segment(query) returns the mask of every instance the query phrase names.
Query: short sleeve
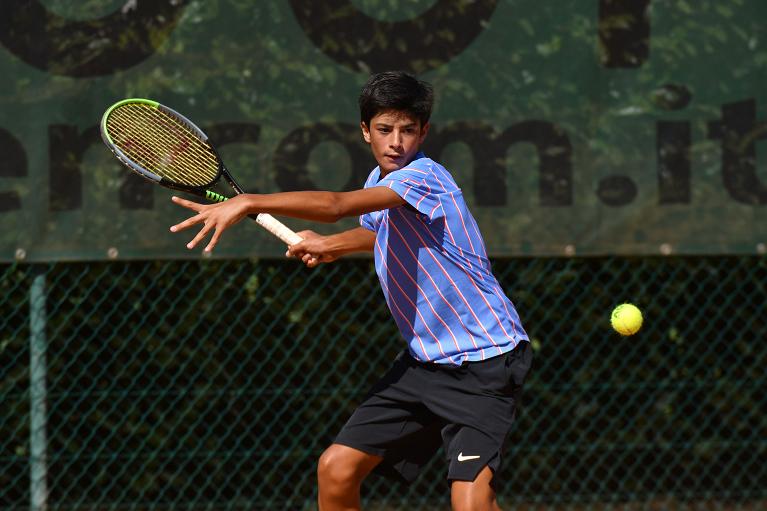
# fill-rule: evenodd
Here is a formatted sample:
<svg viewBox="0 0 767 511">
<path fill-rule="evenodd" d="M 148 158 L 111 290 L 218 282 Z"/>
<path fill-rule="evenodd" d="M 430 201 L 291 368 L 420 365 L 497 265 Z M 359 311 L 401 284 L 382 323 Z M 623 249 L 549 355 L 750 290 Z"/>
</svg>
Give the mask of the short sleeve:
<svg viewBox="0 0 767 511">
<path fill-rule="evenodd" d="M 373 232 L 377 232 L 374 222 L 370 213 L 366 213 L 359 216 L 359 222 L 362 227 Z"/>
<path fill-rule="evenodd" d="M 409 167 L 392 172 L 378 182 L 375 186 L 384 186 L 393 190 L 411 206 L 426 216 L 432 221 L 444 216 L 440 198 L 441 190 L 438 184 L 431 179 L 431 173 L 421 169 Z"/>
</svg>

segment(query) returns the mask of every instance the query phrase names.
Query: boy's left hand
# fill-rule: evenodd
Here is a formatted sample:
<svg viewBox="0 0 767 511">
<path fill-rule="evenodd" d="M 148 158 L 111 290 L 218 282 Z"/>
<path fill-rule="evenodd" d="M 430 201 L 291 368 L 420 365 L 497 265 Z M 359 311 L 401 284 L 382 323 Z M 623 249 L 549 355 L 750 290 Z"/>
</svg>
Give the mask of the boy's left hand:
<svg viewBox="0 0 767 511">
<path fill-rule="evenodd" d="M 213 230 L 213 234 L 204 251 L 209 253 L 216 246 L 223 231 L 240 221 L 248 214 L 247 202 L 244 195 L 238 195 L 224 202 L 212 204 L 203 204 L 172 196 L 172 202 L 198 213 L 184 221 L 170 227 L 170 232 L 178 232 L 198 224 L 204 224 L 197 234 L 187 245 L 187 249 L 192 249 Z"/>
<path fill-rule="evenodd" d="M 336 260 L 338 256 L 331 252 L 327 242 L 329 238 L 310 230 L 307 230 L 296 233 L 304 240 L 293 245 L 289 246 L 285 256 L 300 259 L 307 267 L 312 268 L 317 266 L 321 263 L 327 263 Z"/>
</svg>

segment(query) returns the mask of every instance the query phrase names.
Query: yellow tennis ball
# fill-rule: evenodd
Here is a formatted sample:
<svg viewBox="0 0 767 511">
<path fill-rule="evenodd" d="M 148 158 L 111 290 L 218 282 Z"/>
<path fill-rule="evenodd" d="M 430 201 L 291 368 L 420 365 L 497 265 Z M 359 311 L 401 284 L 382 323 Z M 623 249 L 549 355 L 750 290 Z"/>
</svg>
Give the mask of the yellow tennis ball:
<svg viewBox="0 0 767 511">
<path fill-rule="evenodd" d="M 611 325 L 618 333 L 624 336 L 629 336 L 634 334 L 641 328 L 643 321 L 642 313 L 637 307 L 629 303 L 624 303 L 614 308 L 611 315 Z"/>
</svg>

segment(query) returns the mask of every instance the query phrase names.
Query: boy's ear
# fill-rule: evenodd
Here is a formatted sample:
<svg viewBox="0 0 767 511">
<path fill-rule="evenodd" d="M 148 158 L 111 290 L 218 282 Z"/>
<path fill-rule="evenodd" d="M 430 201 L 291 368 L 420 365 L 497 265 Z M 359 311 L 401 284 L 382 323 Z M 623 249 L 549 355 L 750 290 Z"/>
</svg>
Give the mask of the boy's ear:
<svg viewBox="0 0 767 511">
<path fill-rule="evenodd" d="M 370 133 L 368 126 L 363 122 L 360 122 L 360 126 L 362 133 L 365 142 L 369 143 L 371 142 Z"/>
<path fill-rule="evenodd" d="M 422 126 L 421 131 L 419 142 L 420 143 L 418 144 L 423 143 L 424 139 L 425 139 L 430 127 L 430 122 L 428 122 Z"/>
</svg>

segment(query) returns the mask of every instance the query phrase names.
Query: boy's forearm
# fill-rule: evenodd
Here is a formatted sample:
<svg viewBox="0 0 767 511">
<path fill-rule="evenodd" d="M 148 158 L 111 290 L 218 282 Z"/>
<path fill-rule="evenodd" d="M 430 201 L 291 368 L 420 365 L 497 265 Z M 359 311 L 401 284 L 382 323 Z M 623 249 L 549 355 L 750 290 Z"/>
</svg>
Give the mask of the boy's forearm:
<svg viewBox="0 0 767 511">
<path fill-rule="evenodd" d="M 335 222 L 340 218 L 334 199 L 335 192 L 315 191 L 303 191 L 299 192 L 285 192 L 270 194 L 245 194 L 250 213 L 266 213 L 321 222 Z"/>
<path fill-rule="evenodd" d="M 362 227 L 359 227 L 324 237 L 329 250 L 336 258 L 347 254 L 373 251 L 376 237 L 375 233 Z"/>
<path fill-rule="evenodd" d="M 250 194 L 244 195 L 247 205 L 248 213 L 266 213 L 291 217 L 320 222 L 335 222 L 342 218 L 385 209 L 403 204 L 404 200 L 393 191 L 384 187 L 373 187 L 371 188 L 346 192 L 308 191 L 285 192 L 270 194 Z"/>
</svg>

